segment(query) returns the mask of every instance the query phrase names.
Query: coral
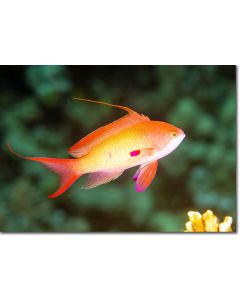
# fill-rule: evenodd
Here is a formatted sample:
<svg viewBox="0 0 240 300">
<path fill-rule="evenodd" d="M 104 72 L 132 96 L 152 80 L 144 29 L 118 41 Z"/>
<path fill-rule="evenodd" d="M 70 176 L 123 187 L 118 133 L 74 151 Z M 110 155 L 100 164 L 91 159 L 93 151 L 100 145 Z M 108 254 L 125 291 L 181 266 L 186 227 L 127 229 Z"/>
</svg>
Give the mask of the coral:
<svg viewBox="0 0 240 300">
<path fill-rule="evenodd" d="M 223 222 L 220 223 L 218 219 L 211 210 L 207 210 L 206 212 L 201 215 L 199 212 L 189 211 L 188 214 L 189 221 L 185 224 L 185 228 L 186 228 L 185 232 L 232 232 L 232 227 L 231 229 L 232 221 L 232 217 L 228 216 L 224 218 Z"/>
</svg>

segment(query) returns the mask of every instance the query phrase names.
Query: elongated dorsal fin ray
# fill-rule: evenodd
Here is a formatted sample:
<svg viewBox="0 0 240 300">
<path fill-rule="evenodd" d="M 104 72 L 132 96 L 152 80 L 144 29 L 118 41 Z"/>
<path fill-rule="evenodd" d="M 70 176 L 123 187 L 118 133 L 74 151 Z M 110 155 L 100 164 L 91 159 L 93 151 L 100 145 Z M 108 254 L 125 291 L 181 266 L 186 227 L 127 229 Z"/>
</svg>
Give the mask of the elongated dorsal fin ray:
<svg viewBox="0 0 240 300">
<path fill-rule="evenodd" d="M 102 142 L 108 138 L 118 133 L 124 129 L 128 128 L 136 124 L 143 122 L 150 121 L 148 117 L 141 115 L 134 111 L 124 106 L 114 105 L 102 102 L 92 100 L 82 99 L 78 99 L 85 101 L 103 104 L 120 108 L 128 112 L 128 114 L 113 122 L 97 129 L 83 138 L 72 146 L 67 152 L 72 156 L 78 158 L 82 156 L 87 154 L 93 147 Z M 74 98 L 77 99 L 79 98 Z"/>
<path fill-rule="evenodd" d="M 82 101 L 95 103 L 109 106 L 114 107 L 116 107 L 126 111 L 130 113 L 135 113 L 135 111 L 127 107 L 113 104 L 108 103 L 101 101 L 96 100 L 92 100 L 81 98 L 74 97 L 73 99 L 75 100 L 79 100 Z"/>
</svg>

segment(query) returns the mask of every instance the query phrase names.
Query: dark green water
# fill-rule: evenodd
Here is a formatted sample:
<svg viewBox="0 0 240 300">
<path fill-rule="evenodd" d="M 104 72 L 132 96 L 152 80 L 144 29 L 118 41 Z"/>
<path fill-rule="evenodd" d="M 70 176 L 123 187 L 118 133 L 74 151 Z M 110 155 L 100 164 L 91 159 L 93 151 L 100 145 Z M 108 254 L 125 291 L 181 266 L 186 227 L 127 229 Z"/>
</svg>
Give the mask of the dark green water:
<svg viewBox="0 0 240 300">
<path fill-rule="evenodd" d="M 213 210 L 221 218 L 226 215 L 231 215 L 236 223 L 236 66 L 65 66 L 1 66 L 0 71 L 0 130 L 1 142 L 0 165 L 0 230 L 6 232 L 176 232 L 184 230 L 188 210 L 196 210 L 202 213 L 208 209 Z M 181 145 L 170 155 L 160 161 L 157 176 L 147 191 L 143 193 L 136 193 L 134 183 L 131 178 L 136 169 L 128 170 L 115 181 L 91 190 L 80 190 L 81 180 L 77 181 L 64 195 L 52 201 L 46 197 L 57 189 L 57 176 L 38 164 L 20 159 L 11 155 L 5 145 L 6 140 L 21 154 L 32 156 L 67 157 L 67 149 L 78 140 L 95 129 L 122 116 L 122 112 L 115 108 L 74 101 L 73 96 L 104 101 L 127 106 L 154 119 L 169 122 L 183 129 L 187 136 Z"/>
</svg>

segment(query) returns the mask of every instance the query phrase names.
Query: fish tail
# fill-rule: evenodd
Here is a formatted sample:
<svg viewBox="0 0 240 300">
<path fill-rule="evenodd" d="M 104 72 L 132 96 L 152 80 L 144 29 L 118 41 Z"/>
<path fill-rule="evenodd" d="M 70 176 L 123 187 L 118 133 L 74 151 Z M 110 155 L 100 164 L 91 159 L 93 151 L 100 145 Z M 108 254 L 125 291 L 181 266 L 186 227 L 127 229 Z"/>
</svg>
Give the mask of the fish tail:
<svg viewBox="0 0 240 300">
<path fill-rule="evenodd" d="M 42 163 L 43 165 L 51 170 L 60 176 L 60 185 L 56 192 L 48 196 L 50 198 L 54 198 L 59 196 L 67 190 L 83 173 L 77 169 L 76 168 L 76 159 L 64 159 L 56 158 L 34 157 L 29 157 L 23 156 L 15 152 L 9 144 L 7 144 L 9 150 L 15 155 L 25 159 Z"/>
</svg>

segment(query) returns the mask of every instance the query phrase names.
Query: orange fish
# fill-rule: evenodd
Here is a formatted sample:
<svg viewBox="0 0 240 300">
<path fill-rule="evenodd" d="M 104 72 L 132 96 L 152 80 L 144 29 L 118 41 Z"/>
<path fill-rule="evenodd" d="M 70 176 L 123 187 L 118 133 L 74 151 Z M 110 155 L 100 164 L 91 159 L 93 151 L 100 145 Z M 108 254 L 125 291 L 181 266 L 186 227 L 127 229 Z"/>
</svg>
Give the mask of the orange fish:
<svg viewBox="0 0 240 300">
<path fill-rule="evenodd" d="M 123 106 L 110 104 L 98 101 L 74 98 L 76 99 L 120 108 L 128 112 L 128 114 L 119 119 L 92 132 L 71 147 L 68 152 L 73 158 L 66 159 L 58 158 L 27 157 L 16 154 L 9 145 L 10 151 L 19 156 L 29 160 L 36 161 L 41 163 L 59 175 L 61 180 L 60 186 L 56 192 L 49 196 L 49 198 L 55 198 L 63 193 L 81 176 L 85 174 L 88 176 L 85 185 L 81 188 L 88 189 L 93 188 L 111 181 L 119 177 L 125 170 L 136 166 L 140 166 L 133 178 L 136 182 L 136 191 L 141 192 L 147 189 L 155 176 L 157 170 L 158 160 L 171 153 L 181 143 L 185 136 L 184 132 L 173 125 L 159 121 L 151 121 L 148 117 L 138 113 L 129 108 Z"/>
</svg>

